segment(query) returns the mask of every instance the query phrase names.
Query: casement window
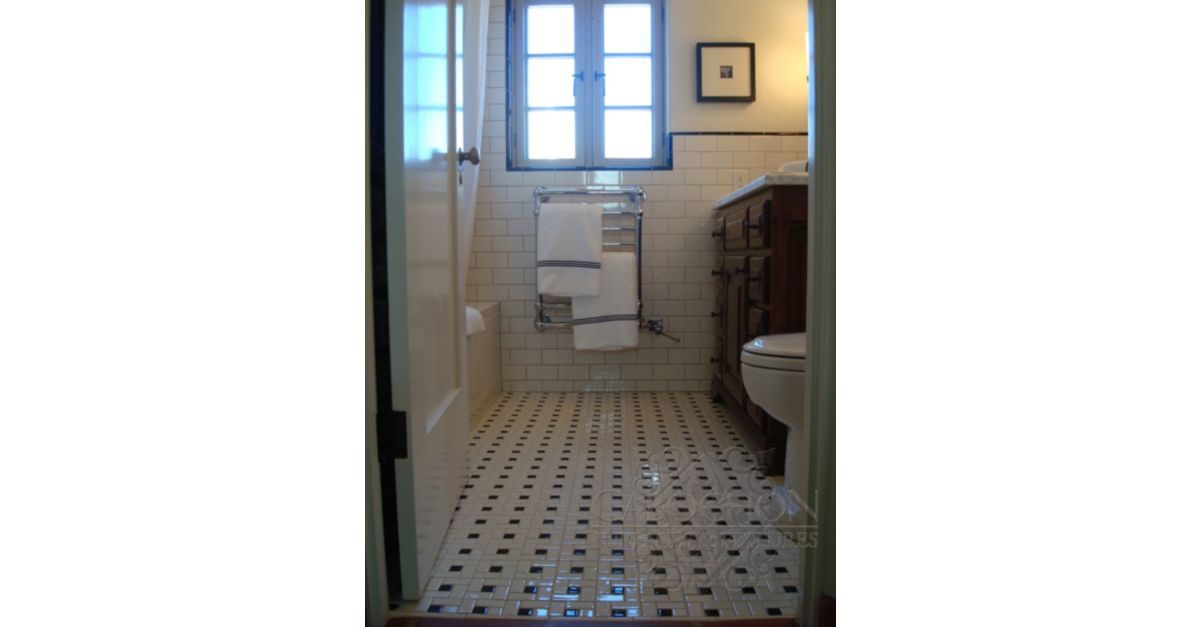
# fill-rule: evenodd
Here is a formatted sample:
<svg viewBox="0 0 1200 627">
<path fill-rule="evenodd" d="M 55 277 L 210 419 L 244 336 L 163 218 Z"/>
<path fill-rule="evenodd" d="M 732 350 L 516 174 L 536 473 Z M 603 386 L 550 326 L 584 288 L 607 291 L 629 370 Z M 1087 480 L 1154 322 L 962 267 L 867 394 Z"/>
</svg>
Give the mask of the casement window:
<svg viewBox="0 0 1200 627">
<path fill-rule="evenodd" d="M 667 153 L 664 15 L 663 0 L 510 0 L 508 30 L 508 164 L 511 169 L 607 169 L 660 167 L 666 164 Z"/>
</svg>

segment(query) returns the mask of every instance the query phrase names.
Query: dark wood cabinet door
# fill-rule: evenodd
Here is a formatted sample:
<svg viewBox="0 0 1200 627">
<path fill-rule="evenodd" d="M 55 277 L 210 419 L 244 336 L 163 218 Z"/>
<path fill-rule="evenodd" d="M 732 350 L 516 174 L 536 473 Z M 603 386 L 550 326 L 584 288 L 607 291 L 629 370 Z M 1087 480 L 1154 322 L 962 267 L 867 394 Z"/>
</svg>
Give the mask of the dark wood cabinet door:
<svg viewBox="0 0 1200 627">
<path fill-rule="evenodd" d="M 751 303 L 762 305 L 768 305 L 770 301 L 770 257 L 760 256 L 749 256 L 748 261 L 748 272 L 747 283 L 748 297 Z"/>
<path fill-rule="evenodd" d="M 771 242 L 771 231 L 770 217 L 772 204 L 769 199 L 765 199 L 747 209 L 746 228 L 749 242 L 748 246 L 752 249 L 769 247 Z"/>
<path fill-rule="evenodd" d="M 741 210 L 732 212 L 725 216 L 723 225 L 724 249 L 728 251 L 739 250 L 744 250 L 747 246 L 746 227 L 746 210 Z"/>
<path fill-rule="evenodd" d="M 746 287 L 746 258 L 741 256 L 731 256 L 726 258 L 724 272 L 726 280 L 724 308 L 722 319 L 724 334 L 724 358 L 722 380 L 738 400 L 744 400 L 744 387 L 742 383 L 740 371 L 740 350 L 745 341 L 745 320 L 747 304 Z"/>
<path fill-rule="evenodd" d="M 714 354 L 711 361 L 714 365 L 714 377 L 724 382 L 724 376 L 726 356 L 725 340 L 726 336 L 726 295 L 728 291 L 728 274 L 725 269 L 725 258 L 719 258 L 717 266 L 714 271 L 717 278 L 716 287 L 716 297 L 713 309 L 710 315 L 713 319 L 716 338 L 714 346 Z"/>
</svg>

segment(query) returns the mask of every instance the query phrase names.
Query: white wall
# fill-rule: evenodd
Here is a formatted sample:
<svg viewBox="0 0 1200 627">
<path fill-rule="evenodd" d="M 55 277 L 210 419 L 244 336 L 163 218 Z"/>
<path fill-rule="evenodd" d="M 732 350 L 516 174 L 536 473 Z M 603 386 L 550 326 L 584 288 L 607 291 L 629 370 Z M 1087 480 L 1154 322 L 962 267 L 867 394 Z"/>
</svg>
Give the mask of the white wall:
<svg viewBox="0 0 1200 627">
<path fill-rule="evenodd" d="M 752 180 L 788 161 L 807 160 L 807 136 L 675 136 L 673 170 L 609 172 L 510 172 L 505 169 L 504 0 L 491 0 L 484 123 L 476 220 L 467 279 L 467 300 L 499 301 L 503 387 L 507 391 L 707 391 L 711 380 L 715 332 L 710 314 L 715 307 L 715 280 L 710 273 L 717 259 L 712 238 L 712 202 L 733 190 L 733 179 Z M 606 353 L 574 351 L 571 333 L 537 331 L 533 326 L 535 282 L 532 190 L 537 185 L 583 185 L 588 184 L 642 185 L 646 192 L 643 249 L 643 297 L 646 317 L 665 319 L 667 331 L 683 339 L 679 344 L 643 333 L 639 349 Z M 673 131 L 805 131 L 807 99 L 804 83 L 805 0 L 670 0 L 671 39 L 686 51 L 668 60 L 685 95 L 674 99 L 670 113 Z M 695 103 L 695 42 L 740 40 L 757 43 L 758 101 L 754 103 Z M 782 82 L 799 91 L 783 99 L 775 86 Z M 785 65 L 774 60 L 791 48 L 798 54 Z M 742 26 L 725 29 L 709 21 L 736 22 Z"/>
<path fill-rule="evenodd" d="M 668 0 L 668 66 L 670 107 L 668 124 L 671 131 L 807 131 L 808 88 L 805 37 L 807 30 L 806 0 Z M 751 103 L 700 103 L 696 101 L 695 46 L 699 42 L 748 42 L 756 44 L 756 101 Z"/>
<path fill-rule="evenodd" d="M 480 173 L 479 203 L 466 289 L 468 300 L 499 301 L 501 306 L 500 330 L 503 385 L 505 391 L 703 391 L 709 388 L 715 339 L 714 320 L 709 316 L 716 306 L 716 283 L 710 272 L 717 260 L 711 232 L 714 201 L 731 192 L 735 174 L 746 181 L 778 168 L 784 162 L 807 159 L 806 136 L 681 136 L 674 138 L 674 170 L 607 172 L 507 172 L 504 167 L 504 136 L 486 137 Z M 665 320 L 666 331 L 682 339 L 681 344 L 642 332 L 638 349 L 604 353 L 574 350 L 570 332 L 538 331 L 533 326 L 536 286 L 533 187 L 539 185 L 583 185 L 588 184 L 642 185 L 646 192 L 643 228 L 643 287 L 644 315 Z"/>
</svg>

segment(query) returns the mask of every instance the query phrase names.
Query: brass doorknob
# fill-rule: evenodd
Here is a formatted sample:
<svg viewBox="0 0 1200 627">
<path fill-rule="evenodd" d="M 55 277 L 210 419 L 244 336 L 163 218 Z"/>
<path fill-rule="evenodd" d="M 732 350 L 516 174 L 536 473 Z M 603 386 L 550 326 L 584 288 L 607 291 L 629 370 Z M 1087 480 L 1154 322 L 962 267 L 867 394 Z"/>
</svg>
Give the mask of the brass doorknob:
<svg viewBox="0 0 1200 627">
<path fill-rule="evenodd" d="M 465 161 L 469 161 L 474 165 L 478 165 L 480 161 L 479 151 L 476 147 L 472 147 L 469 151 L 465 152 L 460 149 L 457 152 L 457 159 L 460 166 Z"/>
</svg>

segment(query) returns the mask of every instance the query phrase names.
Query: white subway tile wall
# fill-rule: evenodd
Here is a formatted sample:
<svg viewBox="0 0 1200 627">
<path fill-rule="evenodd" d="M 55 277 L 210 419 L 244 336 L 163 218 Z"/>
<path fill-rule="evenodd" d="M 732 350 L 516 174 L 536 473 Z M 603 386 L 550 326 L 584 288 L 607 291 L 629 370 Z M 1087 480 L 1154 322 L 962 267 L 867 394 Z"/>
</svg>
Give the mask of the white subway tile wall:
<svg viewBox="0 0 1200 627">
<path fill-rule="evenodd" d="M 482 142 L 477 213 L 467 284 L 467 300 L 500 301 L 501 360 L 504 391 L 707 391 L 714 348 L 715 279 L 709 274 L 715 265 L 715 242 L 710 236 L 714 202 L 735 189 L 734 180 L 748 182 L 788 162 L 807 159 L 807 136 L 675 135 L 673 170 L 641 171 L 506 172 L 504 41 L 504 0 L 493 0 L 490 14 L 484 134 Z M 570 331 L 536 331 L 533 324 L 536 277 L 532 188 L 541 185 L 641 185 L 646 190 L 643 230 L 643 300 L 645 317 L 665 319 L 665 331 L 682 339 L 679 343 L 643 332 L 638 349 L 607 353 L 574 351 Z"/>
</svg>

